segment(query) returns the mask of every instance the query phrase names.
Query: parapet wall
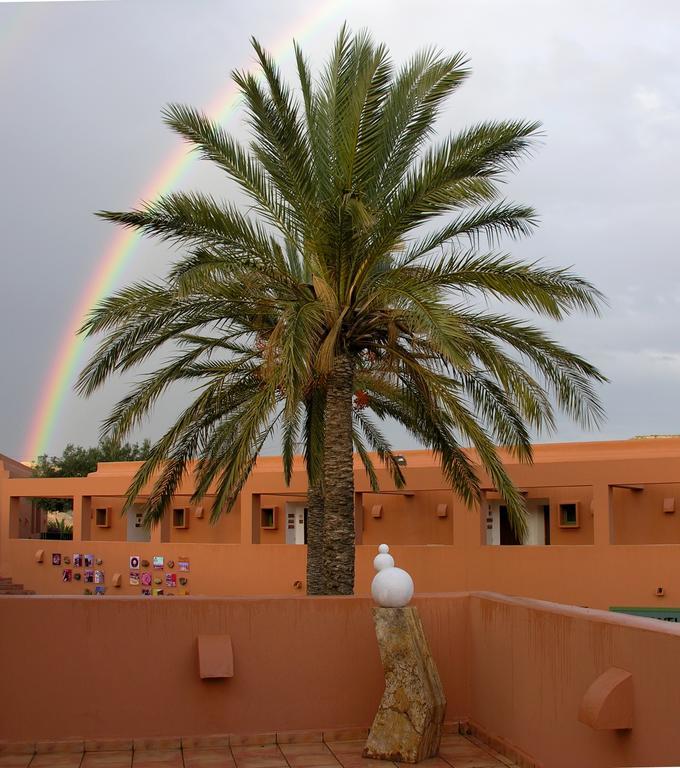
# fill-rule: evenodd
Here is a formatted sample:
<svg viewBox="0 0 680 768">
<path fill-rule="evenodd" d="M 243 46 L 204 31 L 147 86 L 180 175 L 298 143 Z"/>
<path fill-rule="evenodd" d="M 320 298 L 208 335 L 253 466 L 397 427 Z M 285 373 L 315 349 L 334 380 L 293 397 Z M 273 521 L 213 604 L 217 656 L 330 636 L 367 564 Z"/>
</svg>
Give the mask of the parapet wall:
<svg viewBox="0 0 680 768">
<path fill-rule="evenodd" d="M 373 628 L 370 600 L 363 598 L 194 598 L 163 600 L 128 598 L 38 597 L 0 597 L 0 686 L 0 740 L 20 741 L 150 737 L 329 729 L 370 725 L 382 691 L 383 678 Z M 519 748 L 550 768 L 680 764 L 680 732 L 676 726 L 680 699 L 680 627 L 657 621 L 485 593 L 422 595 L 415 600 L 448 698 L 447 721 L 469 718 L 489 734 Z M 621 732 L 593 730 L 576 718 L 581 699 L 592 682 L 612 665 L 630 671 L 634 680 L 634 728 Z M 200 680 L 196 638 L 206 634 L 230 634 L 234 653 L 234 677 L 226 680 Z"/>
<path fill-rule="evenodd" d="M 0 740 L 184 736 L 335 728 L 371 724 L 382 692 L 382 670 L 372 622 L 371 602 L 365 598 L 177 598 L 173 599 L 58 597 L 0 597 L 0 690 Z M 417 601 L 444 683 L 450 692 L 449 713 L 462 715 L 468 706 L 464 664 L 467 596 L 449 596 L 446 600 L 425 597 Z M 234 675 L 231 679 L 206 681 L 199 678 L 197 637 L 216 634 L 230 634 L 234 653 Z"/>
<path fill-rule="evenodd" d="M 547 768 L 606 768 L 610 766 L 680 766 L 680 730 L 677 725 L 680 708 L 680 628 L 677 624 L 488 593 L 471 593 L 468 606 L 470 718 L 488 733 L 525 750 Z M 613 666 L 633 673 L 633 728 L 629 730 L 594 730 L 576 718 L 583 695 L 600 675 Z"/>
</svg>

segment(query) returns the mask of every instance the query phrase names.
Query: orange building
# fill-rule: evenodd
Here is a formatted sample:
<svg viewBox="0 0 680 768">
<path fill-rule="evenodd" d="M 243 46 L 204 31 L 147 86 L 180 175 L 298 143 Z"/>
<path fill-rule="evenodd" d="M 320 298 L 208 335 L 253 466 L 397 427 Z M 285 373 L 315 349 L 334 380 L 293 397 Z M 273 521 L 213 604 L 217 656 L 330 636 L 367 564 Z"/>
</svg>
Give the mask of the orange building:
<svg viewBox="0 0 680 768">
<path fill-rule="evenodd" d="M 680 625 L 591 609 L 635 605 L 664 610 L 680 605 L 680 508 L 680 439 L 630 441 L 537 446 L 533 466 L 508 464 L 510 473 L 527 498 L 530 531 L 522 545 L 512 539 L 497 492 L 486 483 L 482 505 L 468 510 L 447 488 L 431 456 L 425 451 L 404 452 L 408 488 L 397 492 L 382 473 L 383 492 L 371 493 L 362 469 L 356 468 L 357 597 L 303 597 L 305 570 L 305 470 L 299 462 L 290 488 L 284 488 L 279 458 L 262 458 L 232 511 L 210 526 L 211 498 L 192 505 L 189 486 L 181 488 L 161 526 L 149 532 L 138 524 L 136 510 L 121 516 L 124 493 L 137 465 L 103 464 L 86 478 L 34 479 L 23 465 L 0 456 L 0 574 L 41 593 L 31 597 L 0 596 L 0 763 L 10 766 L 145 765 L 211 765 L 302 765 L 356 768 L 384 682 L 367 596 L 377 542 L 388 541 L 397 562 L 415 577 L 417 606 L 448 701 L 439 765 L 521 765 L 533 768 L 612 768 L 623 765 L 677 765 L 679 758 Z M 44 516 L 36 511 L 35 498 L 70 498 L 73 508 L 73 540 L 43 540 Z M 205 637 L 218 642 L 230 664 L 217 675 L 203 669 Z M 174 600 L 142 599 L 143 590 L 177 596 Z M 207 762 L 198 763 L 197 748 L 206 748 Z M 82 596 L 99 588 L 108 599 Z"/>
<path fill-rule="evenodd" d="M 680 603 L 680 449 L 680 439 L 645 439 L 610 442 L 536 445 L 533 465 L 507 464 L 509 472 L 527 499 L 528 534 L 520 543 L 508 525 L 503 500 L 483 477 L 484 502 L 469 510 L 448 487 L 429 451 L 404 451 L 406 489 L 396 490 L 385 471 L 380 471 L 381 493 L 372 493 L 363 469 L 356 465 L 357 594 L 366 594 L 372 577 L 371 563 L 377 543 L 388 542 L 414 576 L 417 592 L 484 589 L 587 606 L 637 605 L 659 607 Z M 0 456 L 0 574 L 42 594 L 82 594 L 84 590 L 120 594 L 159 593 L 181 595 L 293 594 L 304 590 L 306 474 L 298 459 L 290 487 L 284 485 L 279 457 L 262 457 L 233 510 L 211 525 L 212 497 L 192 505 L 190 484 L 183 485 L 161 525 L 151 531 L 142 527 L 139 509 L 122 514 L 125 491 L 139 463 L 103 463 L 89 477 L 36 479 L 24 465 Z M 46 496 L 72 499 L 74 518 L 73 541 L 43 540 L 45 520 L 32 501 Z M 154 568 L 154 558 L 164 558 L 163 568 Z"/>
</svg>

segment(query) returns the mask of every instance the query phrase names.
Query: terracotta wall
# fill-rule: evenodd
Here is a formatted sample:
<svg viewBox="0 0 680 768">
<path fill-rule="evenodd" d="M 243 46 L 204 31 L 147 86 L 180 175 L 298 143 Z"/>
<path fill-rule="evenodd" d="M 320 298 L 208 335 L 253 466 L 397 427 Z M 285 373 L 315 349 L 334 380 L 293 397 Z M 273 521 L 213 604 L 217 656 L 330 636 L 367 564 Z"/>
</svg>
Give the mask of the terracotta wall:
<svg viewBox="0 0 680 768">
<path fill-rule="evenodd" d="M 676 545 L 649 545 L 518 547 L 470 546 L 423 546 L 393 545 L 391 549 L 398 564 L 412 572 L 418 593 L 483 589 L 571 604 L 605 609 L 616 604 L 658 607 L 676 607 L 680 605 L 680 547 Z M 51 566 L 51 553 L 92 554 L 101 560 L 108 594 L 140 595 L 141 587 L 129 585 L 129 556 L 135 554 L 150 561 L 155 554 L 163 554 L 166 560 L 190 559 L 187 589 L 191 595 L 294 595 L 303 592 L 306 579 L 306 547 L 290 545 L 228 545 L 159 543 L 93 542 L 81 543 L 52 541 L 14 540 L 5 549 L 3 568 L 14 580 L 42 594 L 82 595 L 84 582 L 62 583 L 62 566 Z M 376 551 L 372 544 L 356 547 L 356 594 L 367 594 L 374 574 L 372 564 Z M 458 531 L 461 542 L 479 525 L 471 512 L 468 516 L 468 531 L 458 520 Z M 122 585 L 119 589 L 111 587 L 113 573 L 121 573 Z M 37 563 L 34 556 L 39 549 L 44 551 L 43 563 Z M 656 597 L 656 588 L 664 587 L 664 596 Z M 171 588 L 166 594 L 179 593 Z"/>
<path fill-rule="evenodd" d="M 641 486 L 642 490 L 634 490 L 614 487 L 612 495 L 612 508 L 614 537 L 615 543 L 628 544 L 645 544 L 680 543 L 680 483 L 660 483 Z M 667 499 L 672 500 L 674 511 L 664 513 L 664 503 Z"/>
<path fill-rule="evenodd" d="M 206 497 L 200 505 L 192 503 L 189 495 L 178 495 L 173 498 L 171 508 L 186 508 L 190 510 L 187 516 L 187 527 L 183 529 L 175 528 L 169 523 L 163 532 L 162 541 L 181 543 L 189 542 L 200 543 L 238 543 L 240 538 L 240 524 L 238 507 L 229 514 L 222 515 L 216 524 L 209 522 L 213 504 L 213 497 Z M 94 495 L 89 498 L 90 520 L 89 540 L 100 542 L 125 542 L 127 538 L 127 517 L 122 514 L 126 499 L 123 495 Z M 107 527 L 101 527 L 96 524 L 96 508 L 106 508 L 110 510 Z"/>
<path fill-rule="evenodd" d="M 286 541 L 286 504 L 290 503 L 297 506 L 302 505 L 306 502 L 306 497 L 303 493 L 297 496 L 283 495 L 275 495 L 267 494 L 260 497 L 259 507 L 268 508 L 273 507 L 276 511 L 276 529 L 270 530 L 259 527 L 259 539 L 261 544 L 279 544 L 284 545 Z M 256 526 L 260 524 L 256 520 Z"/>
<path fill-rule="evenodd" d="M 363 543 L 377 545 L 381 543 L 422 545 L 427 544 L 453 544 L 453 522 L 454 506 L 461 507 L 461 503 L 450 490 L 424 490 L 411 495 L 395 495 L 367 493 L 363 495 Z M 437 517 L 437 507 L 441 504 L 447 504 L 446 517 Z M 381 517 L 373 517 L 373 511 L 376 506 L 382 507 L 378 512 Z"/>
<path fill-rule="evenodd" d="M 534 498 L 547 498 L 550 508 L 550 537 L 551 545 L 577 545 L 594 543 L 594 517 L 592 505 L 593 495 L 592 487 L 584 486 L 553 488 L 548 487 L 540 489 L 532 488 L 529 497 Z M 577 502 L 579 511 L 579 526 L 574 528 L 560 527 L 560 517 L 559 504 Z"/>
<path fill-rule="evenodd" d="M 471 511 L 457 520 L 458 540 L 469 544 L 456 546 L 431 545 L 425 546 L 395 545 L 391 548 L 398 564 L 412 572 L 418 593 L 480 589 L 605 609 L 614 605 L 633 605 L 659 607 L 680 606 L 680 547 L 676 545 L 555 546 L 545 547 L 491 547 L 476 545 L 470 540 L 479 530 L 477 516 Z M 61 582 L 63 566 L 51 566 L 51 553 L 92 554 L 102 560 L 107 596 L 113 594 L 140 595 L 141 587 L 129 585 L 129 558 L 132 553 L 149 560 L 156 554 L 163 554 L 167 560 L 190 559 L 187 589 L 191 595 L 248 595 L 267 594 L 294 595 L 303 591 L 306 578 L 306 547 L 290 545 L 241 545 L 104 542 L 75 542 L 12 540 L 4 549 L 3 573 L 11 574 L 14 580 L 42 594 L 83 594 L 84 582 Z M 356 547 L 356 593 L 367 594 L 374 574 L 372 564 L 376 550 L 374 544 Z M 118 589 L 110 587 L 114 572 L 122 575 L 122 586 Z M 45 550 L 43 563 L 35 563 L 35 552 Z M 656 597 L 656 588 L 664 586 L 664 596 Z"/>
<path fill-rule="evenodd" d="M 680 626 L 650 619 L 642 619 L 495 595 L 471 594 L 469 606 L 470 636 L 468 664 L 470 676 L 471 718 L 490 732 L 523 749 L 548 768 L 607 768 L 611 766 L 676 765 L 680 764 L 680 732 L 677 726 L 680 707 Z M 632 672 L 634 693 L 634 727 L 628 731 L 595 731 L 577 720 L 580 701 L 591 683 L 612 665 Z"/>
<path fill-rule="evenodd" d="M 64 568 L 68 568 L 84 577 L 85 568 L 75 569 L 72 564 L 52 566 L 52 553 L 71 556 L 75 553 L 92 555 L 103 562 L 93 568 L 104 571 L 105 600 L 111 595 L 141 595 L 142 585 L 130 585 L 130 556 L 135 555 L 151 564 L 154 555 L 163 555 L 165 562 L 164 570 L 154 570 L 151 566 L 138 568 L 140 573 L 147 572 L 164 580 L 168 572 L 187 579 L 187 584 L 174 589 L 155 584 L 151 587 L 164 588 L 164 597 L 175 595 L 180 599 L 186 598 L 179 591 L 186 591 L 192 595 L 228 595 L 299 594 L 305 590 L 300 585 L 304 583 L 306 568 L 306 547 L 267 545 L 244 546 L 224 544 L 170 543 L 164 544 L 90 541 L 86 542 L 18 540 L 12 542 L 4 568 L 12 577 L 15 583 L 20 583 L 41 594 L 82 595 L 85 588 L 94 590 L 94 584 L 85 584 L 83 579 L 66 583 L 62 581 Z M 179 559 L 189 559 L 190 572 L 179 572 L 178 564 Z M 112 585 L 114 574 L 121 574 L 121 586 L 115 589 Z M 35 552 L 44 550 L 43 563 L 35 562 Z M 170 560 L 175 564 L 173 568 L 167 567 Z"/>
<path fill-rule="evenodd" d="M 198 735 L 369 726 L 381 694 L 383 681 L 373 628 L 370 602 L 364 598 L 188 598 L 184 600 L 147 600 L 140 598 L 0 597 L 3 630 L 0 634 L 0 739 L 19 740 Z M 485 593 L 420 596 L 415 600 L 446 691 L 448 721 L 468 717 L 491 734 L 513 744 L 551 768 L 606 768 L 627 765 L 677 765 L 680 749 L 677 715 L 680 708 L 680 627 L 656 621 Z M 592 682 L 612 665 L 632 672 L 634 692 L 634 726 L 626 732 L 595 731 L 577 720 L 579 703 Z M 199 680 L 196 642 L 199 634 L 230 634 L 234 652 L 234 678 L 218 681 Z"/>
<path fill-rule="evenodd" d="M 169 600 L 60 598 L 0 598 L 3 630 L 0 634 L 0 738 L 13 741 L 48 739 L 200 735 L 369 726 L 383 690 L 383 678 L 372 620 L 371 602 L 361 598 L 239 598 Z M 466 595 L 420 599 L 416 601 L 447 693 L 449 717 L 464 715 L 469 705 L 465 666 L 461 662 L 466 650 Z M 202 682 L 198 672 L 197 647 L 198 634 L 230 634 L 234 653 L 234 678 Z"/>
<path fill-rule="evenodd" d="M 383 495 L 372 494 L 362 469 L 357 465 L 355 482 L 364 517 L 358 526 L 363 544 L 357 548 L 357 593 L 366 594 L 372 577 L 371 563 L 377 543 L 388 542 L 398 554 L 398 561 L 411 569 L 419 591 L 486 589 L 601 608 L 617 605 L 680 606 L 680 545 L 676 537 L 680 530 L 680 511 L 665 516 L 660 509 L 664 497 L 679 490 L 680 440 L 644 440 L 581 444 L 536 446 L 534 465 L 507 464 L 510 474 L 529 499 L 547 499 L 551 506 L 551 546 L 502 547 L 481 545 L 486 535 L 478 508 L 468 509 L 446 487 L 440 471 L 427 451 L 405 452 L 409 496 L 394 491 L 384 471 L 380 470 Z M 235 506 L 214 528 L 209 523 L 209 500 L 201 520 L 188 500 L 192 488 L 187 480 L 179 490 L 176 500 L 192 509 L 186 531 L 166 525 L 153 531 L 148 545 L 125 542 L 124 521 L 116 514 L 137 464 L 103 464 L 89 477 L 68 479 L 33 479 L 0 473 L 0 573 L 42 593 L 78 594 L 83 585 L 61 583 L 60 571 L 34 561 L 34 552 L 91 553 L 102 559 L 108 588 L 113 572 L 122 574 L 122 594 L 139 594 L 140 589 L 128 584 L 130 554 L 150 558 L 157 553 L 175 561 L 188 556 L 192 563 L 187 590 L 192 594 L 295 594 L 305 586 L 305 547 L 285 544 L 285 502 L 305 499 L 306 477 L 302 463 L 297 459 L 290 488 L 285 489 L 278 457 L 262 457 Z M 19 499 L 29 496 L 70 496 L 74 497 L 74 542 L 37 542 L 17 538 Z M 559 501 L 580 501 L 580 526 L 576 529 L 559 529 L 557 515 Z M 93 523 L 93 510 L 101 499 L 112 506 L 112 528 L 99 530 Z M 278 527 L 270 531 L 260 528 L 260 506 L 279 506 Z M 447 517 L 436 517 L 438 503 L 447 503 Z M 375 503 L 383 507 L 380 519 L 370 516 Z M 640 492 L 619 489 L 623 483 L 645 488 Z M 480 478 L 491 499 L 495 495 L 487 478 Z M 664 595 L 656 597 L 657 587 L 663 587 Z"/>
</svg>

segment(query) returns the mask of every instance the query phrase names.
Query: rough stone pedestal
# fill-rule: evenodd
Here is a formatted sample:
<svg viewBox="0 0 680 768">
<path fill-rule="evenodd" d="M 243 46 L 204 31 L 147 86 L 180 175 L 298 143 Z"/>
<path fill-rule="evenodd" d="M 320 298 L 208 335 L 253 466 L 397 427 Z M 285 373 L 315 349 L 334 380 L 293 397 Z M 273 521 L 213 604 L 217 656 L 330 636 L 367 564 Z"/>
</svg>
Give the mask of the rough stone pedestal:
<svg viewBox="0 0 680 768">
<path fill-rule="evenodd" d="M 426 640 L 416 607 L 392 608 L 376 607 L 374 611 L 377 638 L 386 681 L 384 693 L 363 753 L 364 757 L 414 763 L 435 756 L 438 752 L 446 706 L 442 684 Z"/>
</svg>

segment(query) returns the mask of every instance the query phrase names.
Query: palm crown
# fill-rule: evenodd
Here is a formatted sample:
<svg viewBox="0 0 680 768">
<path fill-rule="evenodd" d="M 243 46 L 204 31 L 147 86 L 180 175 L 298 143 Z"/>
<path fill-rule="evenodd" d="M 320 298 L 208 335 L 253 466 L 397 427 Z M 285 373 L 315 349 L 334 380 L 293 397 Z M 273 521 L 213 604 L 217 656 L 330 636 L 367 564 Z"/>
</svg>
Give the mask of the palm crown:
<svg viewBox="0 0 680 768">
<path fill-rule="evenodd" d="M 505 499 L 515 528 L 523 529 L 523 502 L 503 468 L 497 445 L 524 461 L 531 460 L 530 431 L 554 427 L 553 402 L 583 425 L 599 421 L 603 413 L 593 387 L 604 378 L 594 367 L 527 322 L 487 308 L 477 299 L 491 297 L 557 320 L 577 311 L 597 312 L 603 298 L 593 286 L 569 271 L 520 262 L 497 249 L 500 236 L 526 236 L 537 222 L 533 209 L 503 200 L 499 189 L 507 174 L 531 148 L 540 126 L 520 120 L 486 122 L 434 142 L 434 125 L 444 101 L 469 75 L 464 57 L 424 51 L 396 71 L 384 46 L 375 45 L 368 34 L 352 35 L 343 27 L 322 75 L 315 81 L 301 50 L 295 46 L 300 95 L 291 92 L 269 55 L 253 40 L 262 76 L 236 72 L 233 76 L 243 95 L 252 140 L 246 148 L 195 109 L 174 105 L 165 110 L 165 121 L 236 182 L 249 199 L 249 212 L 201 193 L 174 193 L 127 213 L 102 212 L 103 217 L 182 246 L 182 255 L 163 282 L 136 284 L 99 303 L 84 325 L 85 334 L 107 334 L 78 381 L 80 391 L 89 395 L 112 374 L 139 365 L 166 343 L 180 347 L 170 362 L 147 377 L 113 409 L 104 430 L 121 437 L 138 425 L 169 385 L 181 379 L 199 382 L 199 394 L 157 444 L 129 490 L 131 500 L 154 477 L 146 517 L 158 520 L 192 460 L 196 459 L 196 497 L 215 488 L 215 515 L 232 507 L 265 440 L 279 424 L 286 475 L 290 476 L 295 443 L 303 440 L 310 479 L 321 487 L 326 590 L 347 593 L 353 585 L 353 447 L 359 451 L 375 483 L 369 448 L 377 450 L 399 484 L 404 478 L 375 419 L 394 418 L 437 455 L 452 487 L 469 504 L 479 497 L 479 477 L 465 444 L 473 445 L 488 476 Z"/>
</svg>

